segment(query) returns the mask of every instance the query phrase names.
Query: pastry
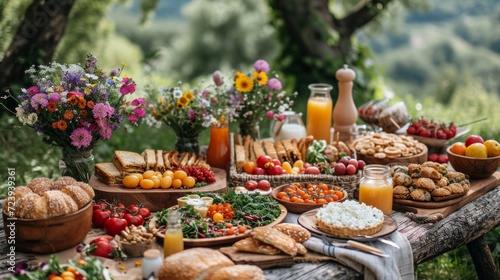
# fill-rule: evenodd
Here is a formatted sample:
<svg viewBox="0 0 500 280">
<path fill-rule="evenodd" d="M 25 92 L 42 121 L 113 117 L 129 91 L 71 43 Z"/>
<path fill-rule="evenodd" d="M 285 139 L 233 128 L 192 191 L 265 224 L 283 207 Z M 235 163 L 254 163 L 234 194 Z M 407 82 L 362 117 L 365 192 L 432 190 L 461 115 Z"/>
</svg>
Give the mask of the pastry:
<svg viewBox="0 0 500 280">
<path fill-rule="evenodd" d="M 252 234 L 253 238 L 265 243 L 273 246 L 279 249 L 285 253 L 291 256 L 297 256 L 297 250 L 296 241 L 291 237 L 285 234 L 278 230 L 268 226 L 260 226 L 262 227 L 257 227 L 252 230 Z"/>
<path fill-rule="evenodd" d="M 276 255 L 281 253 L 281 250 L 273 246 L 260 241 L 252 237 L 249 237 L 238 241 L 233 244 L 233 247 L 240 251 L 256 253 L 264 254 L 269 255 Z"/>
<path fill-rule="evenodd" d="M 273 228 L 277 229 L 293 238 L 296 242 L 300 243 L 304 242 L 310 238 L 311 234 L 308 230 L 301 226 L 297 224 L 289 223 L 279 223 L 281 224 L 274 225 Z"/>
</svg>

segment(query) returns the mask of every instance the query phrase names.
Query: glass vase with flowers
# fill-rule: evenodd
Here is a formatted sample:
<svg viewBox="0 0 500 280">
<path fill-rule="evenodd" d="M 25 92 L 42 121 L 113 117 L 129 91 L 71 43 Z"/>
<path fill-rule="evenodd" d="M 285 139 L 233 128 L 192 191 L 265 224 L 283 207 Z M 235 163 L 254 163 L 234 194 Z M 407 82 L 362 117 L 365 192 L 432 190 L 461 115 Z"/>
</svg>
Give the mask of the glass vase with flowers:
<svg viewBox="0 0 500 280">
<path fill-rule="evenodd" d="M 125 117 L 135 126 L 146 113 L 146 102 L 144 98 L 137 98 L 132 101 L 126 101 L 125 96 L 133 94 L 136 90 L 136 84 L 131 77 L 120 77 L 124 68 L 125 64 L 120 68 L 112 69 L 108 75 L 97 66 L 97 59 L 93 54 L 88 54 L 83 68 L 78 64 L 60 64 L 54 61 L 48 65 L 33 66 L 25 71 L 34 84 L 30 88 L 24 89 L 18 98 L 19 105 L 14 113 L 23 124 L 32 127 L 38 134 L 42 135 L 44 142 L 62 148 L 62 157 L 60 164 L 61 175 L 70 176 L 79 181 L 88 182 L 94 170 L 94 160 L 92 151 L 96 144 L 111 137 L 113 132 L 120 127 Z"/>
<path fill-rule="evenodd" d="M 232 83 L 229 92 L 229 99 L 230 106 L 234 107 L 234 119 L 238 122 L 239 132 L 242 136 L 250 135 L 254 140 L 260 138 L 259 123 L 266 119 L 273 119 L 281 121 L 285 119 L 284 112 L 290 109 L 293 105 L 294 99 L 297 95 L 297 92 L 292 93 L 288 93 L 282 89 L 282 84 L 275 73 L 270 76 L 270 66 L 265 60 L 259 59 L 253 65 L 254 70 L 247 74 L 237 71 L 232 77 L 231 81 Z"/>
</svg>

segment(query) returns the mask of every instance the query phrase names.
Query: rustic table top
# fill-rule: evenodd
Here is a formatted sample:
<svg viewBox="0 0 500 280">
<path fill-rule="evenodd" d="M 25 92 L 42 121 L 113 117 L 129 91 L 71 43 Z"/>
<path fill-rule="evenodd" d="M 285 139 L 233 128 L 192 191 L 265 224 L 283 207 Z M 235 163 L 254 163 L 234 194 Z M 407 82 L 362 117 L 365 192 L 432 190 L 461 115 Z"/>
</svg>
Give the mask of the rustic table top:
<svg viewBox="0 0 500 280">
<path fill-rule="evenodd" d="M 474 240 L 480 237 L 499 226 L 500 222 L 500 188 L 496 187 L 482 195 L 436 223 L 419 223 L 412 219 L 405 213 L 393 211 L 391 217 L 398 223 L 398 231 L 406 237 L 411 245 L 413 253 L 414 264 L 417 265 Z M 299 280 L 328 279 L 360 279 L 364 277 L 351 269 L 337 262 L 308 263 L 297 263 L 291 267 L 265 269 L 266 279 L 295 279 Z M 9 251 L 2 225 L 0 227 L 0 276 L 7 272 L 9 257 L 4 253 Z M 295 222 L 296 216 L 291 215 L 284 221 L 289 222 Z"/>
</svg>

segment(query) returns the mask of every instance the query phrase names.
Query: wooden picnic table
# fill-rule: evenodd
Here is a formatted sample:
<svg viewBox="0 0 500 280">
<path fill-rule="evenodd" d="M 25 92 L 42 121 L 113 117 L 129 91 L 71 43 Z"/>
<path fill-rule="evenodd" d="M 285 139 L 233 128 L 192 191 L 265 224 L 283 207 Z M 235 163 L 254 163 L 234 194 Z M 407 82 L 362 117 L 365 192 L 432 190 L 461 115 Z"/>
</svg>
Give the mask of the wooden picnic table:
<svg viewBox="0 0 500 280">
<path fill-rule="evenodd" d="M 405 213 L 393 211 L 391 217 L 398 223 L 398 231 L 407 237 L 412 248 L 415 266 L 466 244 L 474 262 L 478 279 L 500 279 L 498 268 L 495 267 L 491 252 L 484 241 L 483 236 L 500 225 L 500 188 L 496 187 L 490 191 L 480 196 L 436 223 L 420 223 L 412 219 Z M 299 280 L 328 279 L 363 279 L 362 275 L 351 269 L 336 262 L 323 262 L 319 263 L 298 263 L 291 267 L 265 269 L 266 279 L 295 279 Z"/>
<path fill-rule="evenodd" d="M 390 215 L 398 223 L 398 231 L 407 237 L 412 248 L 414 264 L 417 265 L 466 244 L 473 259 L 477 273 L 479 279 L 500 279 L 498 270 L 495 266 L 490 250 L 483 240 L 483 235 L 498 227 L 500 222 L 500 188 L 494 187 L 493 189 L 463 206 L 436 223 L 421 223 L 411 219 L 409 215 L 405 213 L 395 211 Z M 269 268 L 264 270 L 267 279 L 295 279 L 299 280 L 326 279 L 359 279 L 364 277 L 355 271 L 335 261 L 315 263 L 297 263 L 290 267 Z M 0 226 L 0 251 L 5 251 L 7 247 L 2 226 Z M 5 263 L 7 257 L 3 253 L 0 262 Z M 4 267 L 0 265 L 0 275 L 5 274 Z"/>
</svg>

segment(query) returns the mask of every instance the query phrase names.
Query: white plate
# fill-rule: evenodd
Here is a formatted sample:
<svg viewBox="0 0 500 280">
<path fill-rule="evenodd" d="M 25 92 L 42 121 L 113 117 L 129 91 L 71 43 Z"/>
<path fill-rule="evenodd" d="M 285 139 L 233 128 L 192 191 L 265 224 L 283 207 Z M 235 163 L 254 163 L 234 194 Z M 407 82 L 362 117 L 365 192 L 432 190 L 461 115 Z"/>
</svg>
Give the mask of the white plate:
<svg viewBox="0 0 500 280">
<path fill-rule="evenodd" d="M 424 137 L 416 135 L 409 135 L 410 137 L 411 136 L 416 140 L 428 146 L 438 147 L 442 147 L 446 146 L 449 142 L 454 140 L 468 132 L 471 129 L 462 127 L 457 127 L 457 131 L 455 136 L 453 138 L 447 139 L 439 139 L 427 137 Z M 408 135 L 406 131 L 410 124 L 411 123 L 407 123 L 407 124 L 397 131 L 396 130 L 396 134 L 404 135 Z"/>
</svg>

